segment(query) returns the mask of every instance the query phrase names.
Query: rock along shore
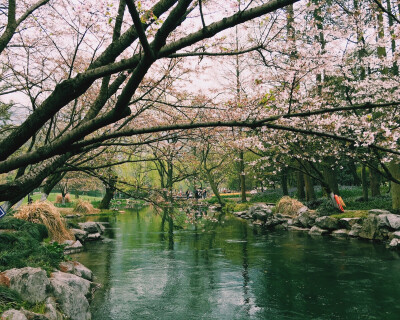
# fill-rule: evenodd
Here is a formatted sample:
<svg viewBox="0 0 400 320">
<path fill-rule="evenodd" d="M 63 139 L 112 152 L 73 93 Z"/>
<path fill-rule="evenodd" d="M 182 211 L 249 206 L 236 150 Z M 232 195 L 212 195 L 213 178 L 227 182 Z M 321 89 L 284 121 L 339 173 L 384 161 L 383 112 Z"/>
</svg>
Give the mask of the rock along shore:
<svg viewBox="0 0 400 320">
<path fill-rule="evenodd" d="M 17 269 L 10 269 L 0 273 L 0 285 L 6 286 L 15 291 L 20 295 L 23 300 L 34 304 L 45 304 L 45 314 L 40 314 L 29 311 L 22 308 L 21 310 L 11 309 L 4 312 L 1 316 L 0 320 L 61 320 L 67 318 L 73 320 L 91 320 L 91 315 L 89 308 L 89 303 L 98 284 L 94 284 L 92 271 L 87 268 L 80 263 L 75 261 L 65 261 L 60 263 L 59 270 L 55 270 L 48 276 L 45 270 L 38 268 L 28 267 Z M 65 254 L 75 253 L 83 250 L 83 243 L 87 241 L 101 240 L 105 228 L 100 222 L 85 222 L 79 224 L 80 229 L 71 229 L 76 239 L 75 241 L 69 240 L 65 242 L 66 246 L 64 250 Z"/>
<path fill-rule="evenodd" d="M 386 242 L 388 247 L 400 249 L 400 215 L 393 214 L 387 210 L 375 209 L 369 210 L 367 217 L 343 218 L 339 219 L 331 216 L 319 216 L 317 212 L 310 210 L 305 206 L 299 209 L 295 215 L 291 216 L 278 213 L 273 213 L 273 206 L 262 204 L 256 204 L 246 211 L 233 213 L 239 218 L 251 220 L 254 225 L 258 225 L 266 228 L 278 230 L 290 230 L 307 232 L 311 235 L 329 235 L 339 237 L 354 237 L 364 239 L 381 241 Z"/>
</svg>

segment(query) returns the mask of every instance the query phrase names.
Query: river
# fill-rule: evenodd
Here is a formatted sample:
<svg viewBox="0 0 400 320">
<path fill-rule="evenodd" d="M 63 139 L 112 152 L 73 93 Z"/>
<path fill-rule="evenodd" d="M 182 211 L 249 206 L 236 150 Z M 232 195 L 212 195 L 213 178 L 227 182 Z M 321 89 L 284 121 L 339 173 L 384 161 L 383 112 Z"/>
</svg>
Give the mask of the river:
<svg viewBox="0 0 400 320">
<path fill-rule="evenodd" d="M 91 306 L 93 320 L 155 319 L 385 319 L 400 319 L 400 261 L 398 252 L 387 250 L 383 244 L 353 239 L 336 239 L 332 237 L 312 237 L 305 233 L 280 231 L 269 232 L 249 226 L 248 222 L 232 217 L 224 217 L 220 222 L 210 222 L 184 230 L 168 231 L 168 224 L 163 224 L 161 215 L 155 215 L 150 207 L 137 211 L 132 210 L 116 216 L 96 219 L 108 223 L 104 241 L 85 244 L 86 250 L 73 257 L 93 271 L 97 282 L 103 285 L 97 290 Z"/>
</svg>

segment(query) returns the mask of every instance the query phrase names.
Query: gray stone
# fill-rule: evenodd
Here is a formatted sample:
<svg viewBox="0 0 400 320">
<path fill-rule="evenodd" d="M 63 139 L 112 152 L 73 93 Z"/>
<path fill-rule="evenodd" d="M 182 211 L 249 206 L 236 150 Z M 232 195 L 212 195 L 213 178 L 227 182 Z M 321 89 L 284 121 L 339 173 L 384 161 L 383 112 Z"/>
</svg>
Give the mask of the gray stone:
<svg viewBox="0 0 400 320">
<path fill-rule="evenodd" d="M 62 314 L 58 311 L 57 310 L 57 305 L 55 300 L 54 297 L 49 297 L 46 299 L 45 310 L 45 316 L 50 320 L 63 320 L 63 318 Z"/>
<path fill-rule="evenodd" d="M 70 230 L 74 235 L 77 241 L 78 240 L 82 242 L 84 242 L 86 239 L 88 235 L 88 232 L 80 229 L 70 229 Z"/>
<path fill-rule="evenodd" d="M 90 233 L 87 238 L 87 242 L 88 241 L 98 240 L 101 239 L 101 234 L 99 233 Z"/>
<path fill-rule="evenodd" d="M 396 230 L 399 230 L 400 228 L 400 216 L 398 215 L 392 214 L 388 214 L 387 217 L 387 219 L 389 223 L 390 227 Z"/>
<path fill-rule="evenodd" d="M 349 234 L 350 230 L 346 229 L 337 229 L 339 230 L 334 230 L 332 233 L 333 236 L 340 237 L 347 237 Z"/>
<path fill-rule="evenodd" d="M 400 239 L 400 231 L 396 231 L 392 233 L 392 238 L 395 238 Z"/>
<path fill-rule="evenodd" d="M 105 229 L 105 227 L 102 223 L 96 222 L 97 225 L 99 229 L 101 234 L 104 233 Z"/>
<path fill-rule="evenodd" d="M 378 230 L 377 221 L 376 215 L 372 214 L 370 214 L 367 218 L 363 220 L 362 227 L 358 236 L 365 239 L 370 239 L 370 240 L 374 239 L 376 235 Z"/>
<path fill-rule="evenodd" d="M 386 210 L 380 209 L 372 209 L 368 211 L 369 214 L 373 214 L 377 215 L 384 214 L 388 215 L 386 214 L 391 214 L 391 212 Z"/>
<path fill-rule="evenodd" d="M 309 211 L 309 208 L 305 206 L 304 206 L 299 209 L 298 210 L 296 214 L 296 215 L 300 215 L 304 213 Z"/>
<path fill-rule="evenodd" d="M 50 283 L 45 271 L 40 268 L 25 267 L 20 269 L 13 269 L 7 270 L 0 274 L 0 282 L 5 285 L 18 292 L 24 300 L 32 303 L 36 303 L 44 301 L 47 297 L 47 293 Z"/>
<path fill-rule="evenodd" d="M 85 266 L 78 262 L 74 262 L 74 268 L 75 266 L 74 274 L 87 280 L 90 280 L 90 282 L 93 278 L 93 274 L 91 270 L 85 267 Z"/>
<path fill-rule="evenodd" d="M 361 231 L 362 227 L 360 224 L 354 224 L 351 229 L 348 235 L 352 237 L 358 237 Z"/>
<path fill-rule="evenodd" d="M 283 224 L 279 224 L 275 226 L 274 225 L 274 230 L 287 230 L 288 228 L 288 224 L 286 223 L 281 223 Z"/>
<path fill-rule="evenodd" d="M 288 229 L 294 231 L 301 231 L 305 232 L 303 231 L 307 231 L 311 230 L 309 228 L 305 228 L 294 226 L 288 226 Z"/>
<path fill-rule="evenodd" d="M 100 233 L 101 231 L 100 227 L 97 226 L 99 225 L 95 222 L 85 222 L 83 223 L 79 223 L 80 228 L 85 231 L 86 231 L 90 234 L 96 233 Z"/>
<path fill-rule="evenodd" d="M 67 261 L 65 262 L 61 262 L 59 266 L 60 271 L 67 273 L 73 274 L 77 276 L 81 277 L 87 280 L 91 281 L 93 277 L 92 271 L 80 263 L 76 261 Z"/>
<path fill-rule="evenodd" d="M 79 240 L 76 241 L 72 243 L 74 244 L 68 246 L 64 248 L 64 254 L 70 254 L 79 252 L 83 251 L 84 247 L 83 246 Z"/>
<path fill-rule="evenodd" d="M 315 221 L 315 225 L 320 228 L 330 230 L 334 230 L 339 228 L 339 225 L 338 220 L 330 216 L 321 216 L 323 217 L 318 217 Z"/>
<path fill-rule="evenodd" d="M 13 309 L 11 309 L 4 312 L 1 317 L 1 320 L 28 320 L 26 316 L 20 311 Z"/>
<path fill-rule="evenodd" d="M 42 314 L 36 313 L 26 310 L 22 308 L 20 311 L 23 313 L 28 320 L 49 320 L 46 316 Z"/>
<path fill-rule="evenodd" d="M 389 244 L 389 247 L 392 248 L 398 248 L 400 245 L 400 239 L 394 238 L 394 240 L 393 238 Z"/>
<path fill-rule="evenodd" d="M 318 226 L 314 226 L 310 229 L 309 234 L 312 235 L 321 235 L 329 233 L 329 231 L 325 229 L 319 228 Z"/>
<path fill-rule="evenodd" d="M 357 218 L 357 217 L 355 218 L 343 218 L 339 220 L 339 225 L 343 228 L 350 230 L 352 229 L 352 226 L 360 222 L 361 218 Z"/>
<path fill-rule="evenodd" d="M 257 219 L 264 221 L 265 221 L 270 217 L 272 216 L 272 211 L 271 207 L 264 204 L 256 204 L 248 209 L 248 215 L 249 215 L 254 219 L 256 220 Z"/>
<path fill-rule="evenodd" d="M 63 313 L 72 320 L 88 320 L 92 318 L 89 310 L 89 304 L 86 297 L 91 293 L 91 282 L 75 275 L 62 272 L 53 272 L 50 281 L 53 288 L 53 293 Z"/>
<path fill-rule="evenodd" d="M 75 242 L 72 240 L 66 240 L 62 243 L 67 245 L 70 246 Z"/>
<path fill-rule="evenodd" d="M 381 228 L 382 227 L 390 227 L 389 220 L 388 222 L 387 216 L 389 215 L 385 214 L 380 214 L 376 216 L 377 222 L 377 226 Z"/>
</svg>

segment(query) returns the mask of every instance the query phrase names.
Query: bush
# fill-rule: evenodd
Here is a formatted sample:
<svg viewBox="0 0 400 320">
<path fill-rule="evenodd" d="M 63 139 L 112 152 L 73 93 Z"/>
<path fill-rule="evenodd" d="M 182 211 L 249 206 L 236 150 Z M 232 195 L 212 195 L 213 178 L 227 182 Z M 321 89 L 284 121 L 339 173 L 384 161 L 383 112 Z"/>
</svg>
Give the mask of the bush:
<svg viewBox="0 0 400 320">
<path fill-rule="evenodd" d="M 34 223 L 12 217 L 6 217 L 0 220 L 0 229 L 5 230 L 14 230 L 28 233 L 31 237 L 38 241 L 42 241 L 48 237 L 48 231 L 46 227 L 42 224 Z M 7 233 L 3 233 L 3 235 L 7 235 Z"/>
<path fill-rule="evenodd" d="M 54 240 L 62 243 L 66 240 L 75 240 L 74 236 L 67 230 L 64 220 L 54 205 L 49 202 L 43 202 L 37 201 L 37 202 L 22 207 L 14 216 L 16 218 L 35 223 L 44 224 L 46 227 L 52 240 Z"/>
<path fill-rule="evenodd" d="M 276 206 L 276 212 L 288 215 L 295 216 L 300 208 L 304 207 L 304 204 L 295 199 L 291 198 L 287 196 L 283 196 L 279 201 Z"/>
<path fill-rule="evenodd" d="M 273 191 L 266 191 L 262 193 L 259 193 L 251 197 L 251 202 L 257 202 L 274 203 L 278 202 L 282 195 L 281 193 L 275 190 L 271 190 Z"/>
<path fill-rule="evenodd" d="M 80 200 L 78 200 L 73 211 L 73 212 L 77 213 L 90 214 L 101 212 L 100 211 L 99 209 L 95 209 L 92 204 L 88 201 Z"/>
<path fill-rule="evenodd" d="M 58 195 L 57 194 L 55 203 L 60 204 L 62 204 L 62 195 Z M 66 194 L 64 198 L 65 202 L 64 200 L 65 203 L 69 203 L 71 202 L 70 195 L 68 194 Z"/>
<path fill-rule="evenodd" d="M 338 209 L 334 207 L 334 206 L 331 200 L 329 199 L 324 199 L 321 204 L 320 204 L 316 210 L 321 216 L 324 215 L 331 215 L 336 214 L 338 213 Z"/>
<path fill-rule="evenodd" d="M 5 286 L 0 286 L 0 314 L 9 309 L 15 308 L 19 308 L 22 304 L 22 300 L 19 294 L 15 291 Z"/>
</svg>

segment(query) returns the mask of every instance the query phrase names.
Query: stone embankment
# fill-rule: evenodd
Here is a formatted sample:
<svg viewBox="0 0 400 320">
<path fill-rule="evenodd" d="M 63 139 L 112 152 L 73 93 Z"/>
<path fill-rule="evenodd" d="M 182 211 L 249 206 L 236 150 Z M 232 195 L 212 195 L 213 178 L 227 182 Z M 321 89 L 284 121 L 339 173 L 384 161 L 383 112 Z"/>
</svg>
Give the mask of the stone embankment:
<svg viewBox="0 0 400 320">
<path fill-rule="evenodd" d="M 0 285 L 6 286 L 19 293 L 22 299 L 31 303 L 37 304 L 44 303 L 45 307 L 45 314 L 39 314 L 23 309 L 19 310 L 11 309 L 4 312 L 1 316 L 1 320 L 27 320 L 31 319 L 46 320 L 61 320 L 67 318 L 74 320 L 88 320 L 92 318 L 89 309 L 89 302 L 97 285 L 92 282 L 92 272 L 81 264 L 77 262 L 69 262 L 60 263 L 60 271 L 52 272 L 48 278 L 46 271 L 40 268 L 27 267 L 19 269 L 11 269 L 0 273 Z"/>
<path fill-rule="evenodd" d="M 0 273 L 0 285 L 4 285 L 17 292 L 23 300 L 35 304 L 45 304 L 45 314 L 39 314 L 23 309 L 19 310 L 11 309 L 4 312 L 1 316 L 1 320 L 61 320 L 67 318 L 73 320 L 87 320 L 92 318 L 89 309 L 89 302 L 95 289 L 98 285 L 92 282 L 93 278 L 92 272 L 87 268 L 78 262 L 62 262 L 59 266 L 59 270 L 54 270 L 48 278 L 46 271 L 40 268 L 27 267 L 19 269 L 11 269 Z M 105 227 L 100 222 L 87 222 L 79 224 L 80 229 L 70 229 L 77 240 L 69 240 L 65 241 L 66 246 L 64 250 L 65 254 L 75 253 L 83 250 L 83 243 L 87 241 L 101 240 Z"/>
<path fill-rule="evenodd" d="M 310 210 L 306 207 L 300 208 L 294 216 L 278 213 L 273 213 L 273 206 L 258 204 L 249 208 L 249 211 L 240 212 L 236 212 L 235 215 L 244 219 L 250 219 L 254 225 L 260 225 L 264 227 L 274 229 L 303 231 L 307 232 L 311 235 L 330 235 L 338 237 L 356 237 L 364 239 L 382 241 L 386 242 L 390 248 L 400 248 L 400 215 L 393 214 L 389 211 L 377 209 L 369 210 L 367 217 L 343 218 L 339 219 L 331 216 L 319 216 L 317 212 Z"/>
<path fill-rule="evenodd" d="M 77 241 L 68 240 L 63 243 L 67 245 L 65 249 L 65 254 L 70 254 L 79 252 L 83 250 L 83 243 L 87 241 L 101 240 L 104 232 L 105 228 L 103 224 L 99 222 L 86 222 L 78 224 L 80 228 L 78 229 L 70 229 Z"/>
</svg>

